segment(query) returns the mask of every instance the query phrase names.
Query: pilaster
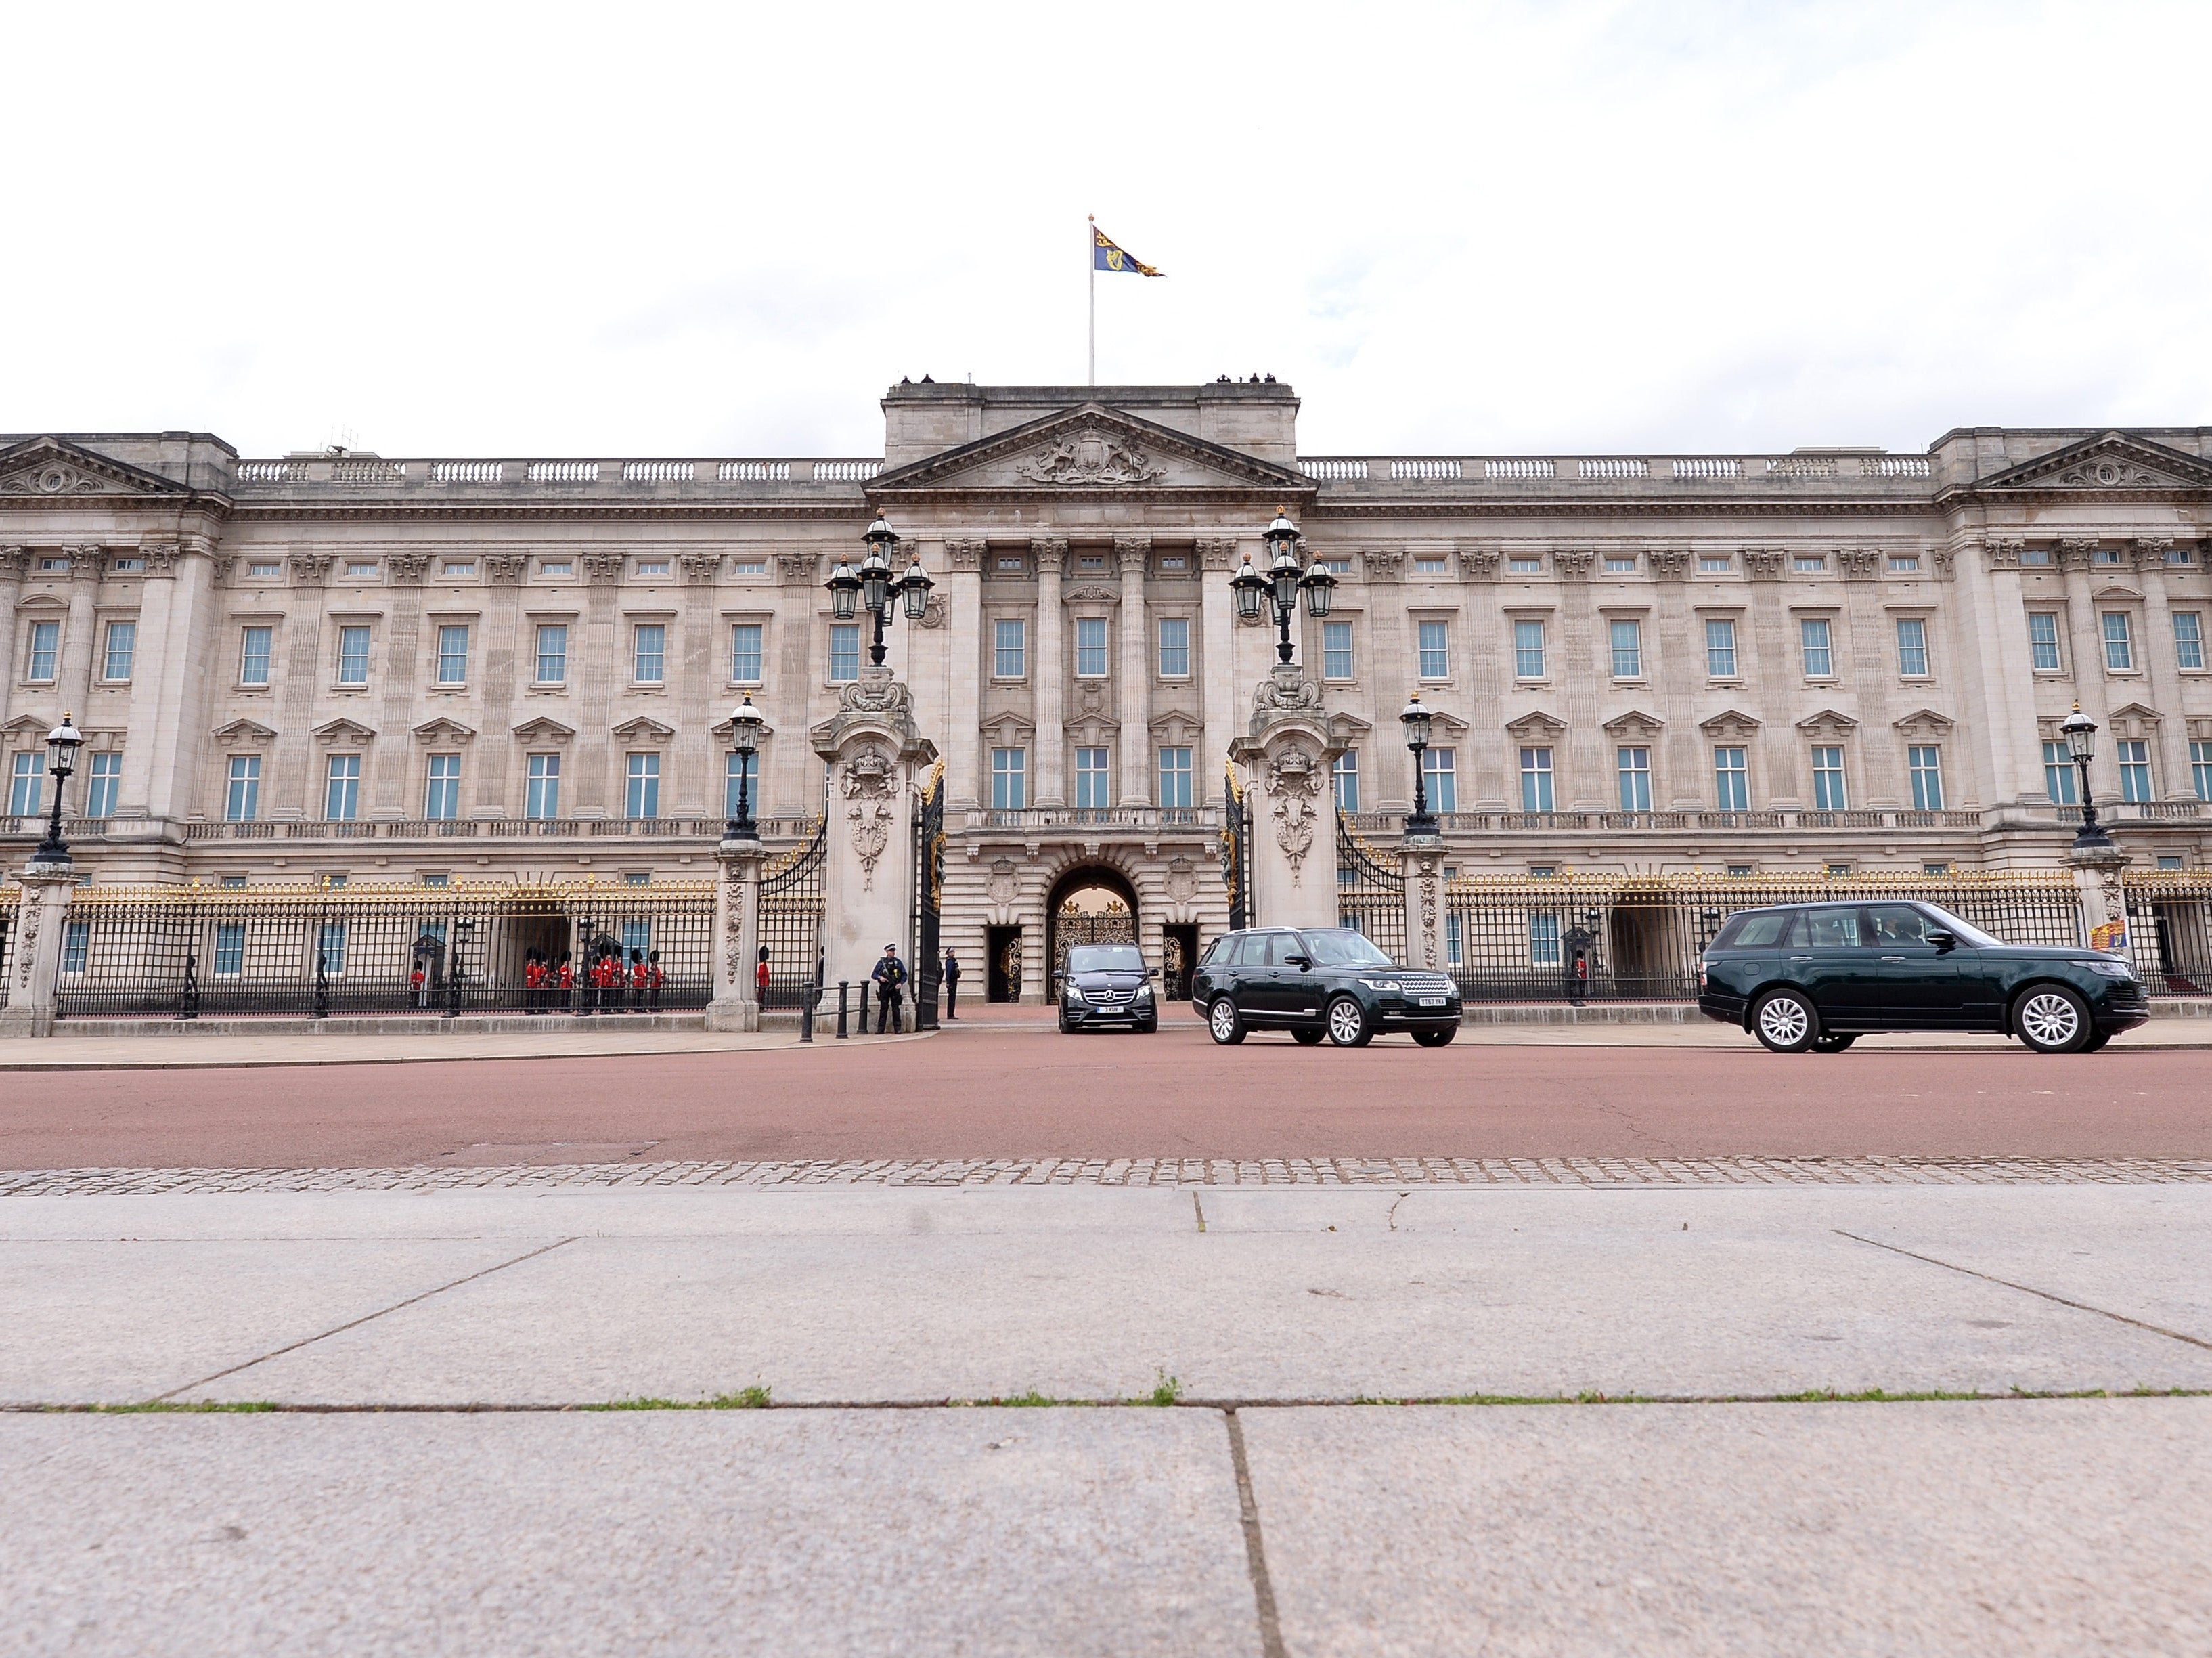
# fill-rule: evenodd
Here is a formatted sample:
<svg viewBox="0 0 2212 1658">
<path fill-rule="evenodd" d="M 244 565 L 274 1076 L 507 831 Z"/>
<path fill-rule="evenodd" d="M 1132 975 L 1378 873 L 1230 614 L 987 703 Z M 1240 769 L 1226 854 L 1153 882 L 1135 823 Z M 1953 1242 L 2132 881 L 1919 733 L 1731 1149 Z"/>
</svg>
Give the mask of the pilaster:
<svg viewBox="0 0 2212 1658">
<path fill-rule="evenodd" d="M 1152 801 L 1150 728 L 1149 617 L 1146 603 L 1146 578 L 1151 548 L 1150 538 L 1127 538 L 1115 543 L 1121 577 L 1119 705 L 1121 771 L 1119 804 L 1149 805 Z"/>
<path fill-rule="evenodd" d="M 1037 599 L 1036 625 L 1034 770 L 1036 787 L 1032 805 L 1054 808 L 1065 803 L 1064 777 L 1065 757 L 1064 714 L 1066 674 L 1064 654 L 1065 619 L 1061 596 L 1062 573 L 1068 546 L 1066 539 L 1038 538 L 1030 541 L 1036 568 Z"/>
</svg>

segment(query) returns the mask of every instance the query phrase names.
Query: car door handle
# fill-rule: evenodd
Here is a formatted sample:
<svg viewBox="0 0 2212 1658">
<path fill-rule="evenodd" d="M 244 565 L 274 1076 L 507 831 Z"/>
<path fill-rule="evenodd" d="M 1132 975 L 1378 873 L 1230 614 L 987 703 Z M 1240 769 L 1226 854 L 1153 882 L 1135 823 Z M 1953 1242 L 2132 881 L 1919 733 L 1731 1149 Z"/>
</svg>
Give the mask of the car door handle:
<svg viewBox="0 0 2212 1658">
<path fill-rule="evenodd" d="M 1880 959 L 1885 962 L 1902 962 L 1908 959 L 1901 955 L 1884 955 Z"/>
<path fill-rule="evenodd" d="M 1793 962 L 1807 962 L 1814 959 L 1809 955 L 1793 955 L 1789 959 Z"/>
</svg>

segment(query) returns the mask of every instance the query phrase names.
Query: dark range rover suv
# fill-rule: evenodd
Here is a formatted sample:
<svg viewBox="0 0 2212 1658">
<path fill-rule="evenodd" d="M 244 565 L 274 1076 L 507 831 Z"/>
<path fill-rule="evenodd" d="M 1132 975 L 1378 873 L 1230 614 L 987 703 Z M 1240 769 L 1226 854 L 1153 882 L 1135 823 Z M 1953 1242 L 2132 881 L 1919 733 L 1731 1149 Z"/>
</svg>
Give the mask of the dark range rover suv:
<svg viewBox="0 0 2212 1658">
<path fill-rule="evenodd" d="M 2125 960 L 2086 948 L 2008 945 L 1930 903 L 1887 901 L 1819 904 L 1740 911 L 1730 917 L 1703 956 L 1699 1008 L 1708 1017 L 1742 1026 L 1773 1051 L 1841 1051 L 1863 1032 L 1923 1030 L 1982 1032 L 2013 1035 L 2040 1052 L 2094 1051 L 2149 1016 L 2146 991 Z"/>
<path fill-rule="evenodd" d="M 1461 1021 L 1461 997 L 1454 981 L 1441 972 L 1404 970 L 1358 932 L 1349 929 L 1257 929 L 1224 935 L 1207 950 L 1193 977 L 1191 996 L 1217 1044 L 1238 1044 L 1250 1030 L 1287 1029 L 1303 1045 L 1317 1044 L 1325 1035 L 1338 1046 L 1363 1046 L 1379 1033 L 1408 1031 L 1422 1046 L 1440 1046 L 1453 1040 Z"/>
</svg>

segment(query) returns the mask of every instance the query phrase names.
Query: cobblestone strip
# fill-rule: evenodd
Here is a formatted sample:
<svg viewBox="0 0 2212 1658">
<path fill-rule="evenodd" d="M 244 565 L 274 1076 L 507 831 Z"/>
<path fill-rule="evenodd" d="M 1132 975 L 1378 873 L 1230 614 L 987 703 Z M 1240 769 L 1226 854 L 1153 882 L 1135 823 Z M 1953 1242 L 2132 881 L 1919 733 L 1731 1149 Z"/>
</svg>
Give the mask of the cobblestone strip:
<svg viewBox="0 0 2212 1658">
<path fill-rule="evenodd" d="M 402 1191 L 836 1186 L 964 1187 L 1059 1186 L 1127 1187 L 1391 1188 L 1638 1187 L 2212 1184 L 2212 1160 L 2114 1159 L 1954 1161 L 1905 1158 L 1809 1159 L 1735 1157 L 1692 1159 L 1578 1158 L 1325 1160 L 1092 1159 L 725 1161 L 401 1168 L 100 1168 L 0 1172 L 0 1196 Z"/>
</svg>

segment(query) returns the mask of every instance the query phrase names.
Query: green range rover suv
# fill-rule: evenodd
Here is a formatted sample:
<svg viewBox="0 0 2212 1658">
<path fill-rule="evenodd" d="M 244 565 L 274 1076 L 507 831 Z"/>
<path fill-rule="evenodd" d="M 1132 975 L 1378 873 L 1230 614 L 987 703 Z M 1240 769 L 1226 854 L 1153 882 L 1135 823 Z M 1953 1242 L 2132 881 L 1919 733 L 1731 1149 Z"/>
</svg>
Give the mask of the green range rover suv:
<svg viewBox="0 0 2212 1658">
<path fill-rule="evenodd" d="M 1459 1029 L 1462 1003 L 1455 981 L 1442 972 L 1403 969 L 1358 931 L 1349 929 L 1255 929 L 1224 935 L 1206 951 L 1192 978 L 1191 997 L 1217 1044 L 1239 1044 L 1249 1031 L 1287 1029 L 1301 1045 L 1318 1044 L 1325 1035 L 1338 1046 L 1363 1046 L 1379 1033 L 1406 1031 L 1425 1047 L 1449 1044 Z"/>
<path fill-rule="evenodd" d="M 1729 918 L 1702 957 L 1699 1008 L 1706 1015 L 1749 1030 L 1772 1051 L 1840 1052 L 1863 1032 L 1923 1030 L 1981 1032 L 2012 1035 L 2040 1053 L 2094 1051 L 2148 1017 L 2148 993 L 2124 958 L 2086 948 L 2008 945 L 1931 903 L 1890 901 L 1817 904 L 1739 911 Z"/>
</svg>

